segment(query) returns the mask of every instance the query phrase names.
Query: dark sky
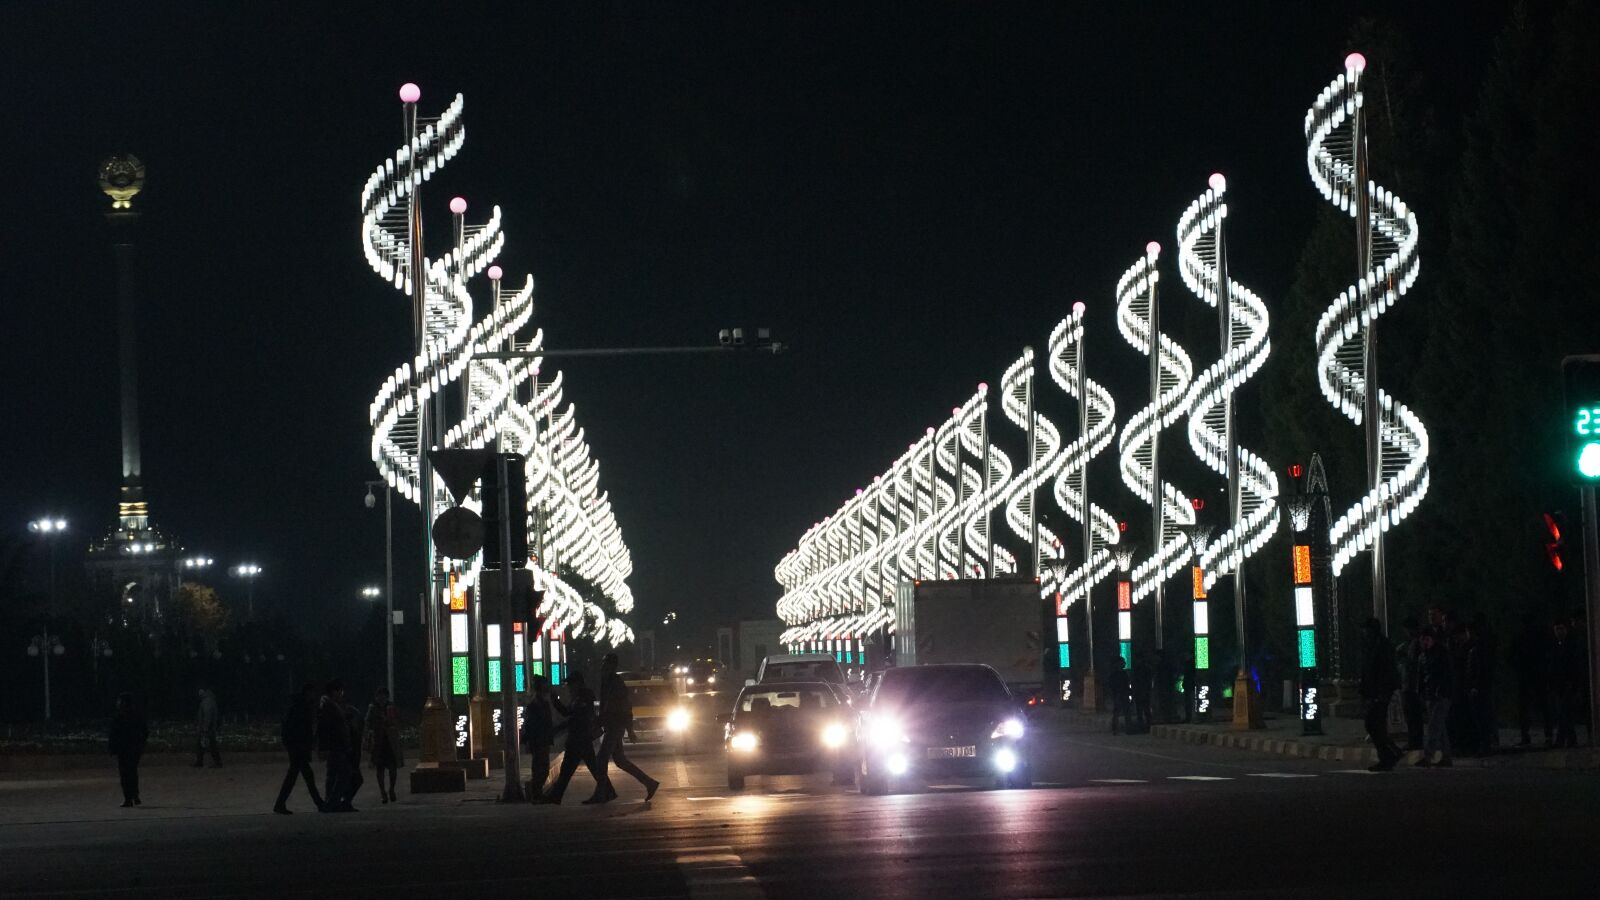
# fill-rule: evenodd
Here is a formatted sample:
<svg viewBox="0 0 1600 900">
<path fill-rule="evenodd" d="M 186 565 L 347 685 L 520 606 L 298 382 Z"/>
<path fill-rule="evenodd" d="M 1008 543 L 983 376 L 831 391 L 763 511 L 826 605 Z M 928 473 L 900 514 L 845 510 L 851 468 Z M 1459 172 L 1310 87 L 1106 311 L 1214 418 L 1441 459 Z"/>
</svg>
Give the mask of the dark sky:
<svg viewBox="0 0 1600 900">
<path fill-rule="evenodd" d="M 508 276 L 537 278 L 537 317 L 553 347 L 707 342 L 719 327 L 768 325 L 796 350 L 786 358 L 567 361 L 568 385 L 636 562 L 637 625 L 678 609 L 687 635 L 740 615 L 769 615 L 778 591 L 770 570 L 804 528 L 831 511 L 982 380 L 993 382 L 1027 342 L 1039 347 L 1075 299 L 1089 303 L 1091 369 L 1108 384 L 1137 384 L 1144 362 L 1114 333 L 1113 282 L 1152 237 L 1170 247 L 1176 217 L 1217 169 L 1229 174 L 1231 271 L 1269 299 L 1282 294 L 1319 201 L 1304 171 L 1303 110 L 1342 64 L 1349 27 L 1374 4 L 666 3 L 605 4 L 199 3 L 8 3 L 0 7 L 0 81 L 8 92 L 0 310 L 5 530 L 45 511 L 70 516 L 81 540 L 112 526 L 118 473 L 113 274 L 93 172 L 107 154 L 131 151 L 144 161 L 142 388 L 145 477 L 156 524 L 225 564 L 249 557 L 268 567 L 257 601 L 313 616 L 353 617 L 358 587 L 382 576 L 382 521 L 361 504 L 369 463 L 366 409 L 379 384 L 408 355 L 408 303 L 367 269 L 358 245 L 358 190 L 400 140 L 399 83 L 421 84 L 424 114 L 437 114 L 457 91 L 467 95 L 467 146 L 429 186 L 427 214 L 442 237 L 450 195 L 466 195 L 480 221 L 493 202 L 505 209 Z M 1424 2 L 1396 11 L 1422 66 L 1469 101 L 1503 10 Z M 397 508 L 402 578 L 415 580 L 420 515 Z M 1195 328 L 1210 320 L 1168 269 L 1171 315 Z"/>
</svg>

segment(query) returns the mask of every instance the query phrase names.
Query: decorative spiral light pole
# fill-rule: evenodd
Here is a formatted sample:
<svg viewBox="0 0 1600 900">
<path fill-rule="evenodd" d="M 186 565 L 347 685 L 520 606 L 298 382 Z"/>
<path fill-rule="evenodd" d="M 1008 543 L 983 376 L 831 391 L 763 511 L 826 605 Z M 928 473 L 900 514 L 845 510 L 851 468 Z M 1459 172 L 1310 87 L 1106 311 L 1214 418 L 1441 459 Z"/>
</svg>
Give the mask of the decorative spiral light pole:
<svg viewBox="0 0 1600 900">
<path fill-rule="evenodd" d="M 1196 521 L 1191 501 L 1160 474 L 1159 433 L 1182 418 L 1194 368 L 1187 353 L 1168 336 L 1159 332 L 1158 278 L 1159 244 L 1153 241 L 1146 245 L 1146 254 L 1125 272 L 1117 286 L 1117 317 L 1120 332 L 1134 349 L 1149 358 L 1150 404 L 1132 413 L 1119 436 L 1119 464 L 1123 481 L 1132 492 L 1152 508 L 1152 554 L 1132 566 L 1132 599 L 1154 597 L 1156 649 L 1164 649 L 1164 583 L 1183 569 L 1191 550 L 1182 529 Z"/>
<path fill-rule="evenodd" d="M 1228 518 L 1226 529 L 1205 547 L 1198 560 L 1207 590 L 1224 574 L 1232 573 L 1239 664 L 1234 687 L 1234 727 L 1260 727 L 1260 712 L 1246 660 L 1246 604 L 1244 564 L 1273 534 L 1279 523 L 1277 477 L 1265 460 L 1238 444 L 1234 423 L 1234 393 L 1263 365 L 1270 351 L 1267 307 L 1257 295 L 1229 277 L 1223 227 L 1228 211 L 1225 199 L 1226 181 L 1221 174 L 1213 174 L 1208 189 L 1187 208 L 1177 224 L 1180 276 L 1191 292 L 1219 311 L 1221 357 L 1195 379 L 1184 405 L 1189 412 L 1188 432 L 1192 449 L 1207 466 L 1227 478 Z"/>
<path fill-rule="evenodd" d="M 1307 163 L 1313 183 L 1325 199 L 1356 220 L 1357 281 L 1342 291 L 1322 314 L 1315 331 L 1318 383 L 1327 401 L 1364 430 L 1367 461 L 1367 493 L 1333 522 L 1330 532 L 1335 575 L 1362 550 L 1371 549 L 1373 614 L 1387 628 L 1384 534 L 1408 516 L 1427 492 L 1429 438 L 1421 419 L 1379 387 L 1375 340 L 1377 320 L 1414 284 L 1419 271 L 1417 219 L 1401 199 L 1369 179 L 1362 82 L 1366 60 L 1356 52 L 1345 59 L 1345 71 L 1322 91 L 1306 116 Z"/>
</svg>

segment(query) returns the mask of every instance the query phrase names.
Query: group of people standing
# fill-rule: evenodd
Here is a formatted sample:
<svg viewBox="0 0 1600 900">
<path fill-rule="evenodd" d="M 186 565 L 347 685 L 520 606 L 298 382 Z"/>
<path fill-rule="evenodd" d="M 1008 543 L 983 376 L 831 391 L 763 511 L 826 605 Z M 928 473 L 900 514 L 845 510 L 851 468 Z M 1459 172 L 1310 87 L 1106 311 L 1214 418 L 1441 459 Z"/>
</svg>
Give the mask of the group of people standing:
<svg viewBox="0 0 1600 900">
<path fill-rule="evenodd" d="M 345 701 L 345 690 L 341 679 L 329 681 L 319 696 L 316 686 L 308 683 L 292 697 L 281 727 L 281 741 L 289 756 L 289 765 L 272 812 L 291 815 L 287 803 L 298 778 L 303 780 L 318 812 L 357 812 L 352 802 L 365 781 L 361 771 L 361 756 L 366 753 L 374 771 L 383 803 L 396 802 L 397 769 L 405 762 L 399 736 L 398 713 L 385 687 L 377 690 L 364 716 Z M 314 751 L 325 763 L 323 790 L 319 793 L 311 762 Z"/>
<path fill-rule="evenodd" d="M 1366 706 L 1366 729 L 1379 758 L 1373 771 L 1391 770 L 1408 751 L 1422 751 L 1418 766 L 1451 766 L 1455 755 L 1481 755 L 1495 752 L 1500 746 L 1494 703 L 1498 641 L 1482 613 L 1465 623 L 1443 606 L 1429 607 L 1427 625 L 1410 616 L 1402 622 L 1407 638 L 1391 648 L 1377 618 L 1369 618 L 1363 625 L 1363 651 L 1360 690 Z M 1588 659 L 1582 635 L 1567 618 L 1557 620 L 1546 633 L 1535 614 L 1528 613 L 1507 657 L 1518 682 L 1520 746 L 1531 745 L 1530 726 L 1536 710 L 1543 721 L 1546 746 L 1576 747 L 1576 725 L 1587 720 L 1588 692 Z M 1388 710 L 1395 691 L 1399 692 L 1408 743 L 1404 751 L 1388 735 Z"/>
<path fill-rule="evenodd" d="M 661 784 L 626 757 L 622 741 L 632 726 L 633 713 L 627 687 L 618 673 L 618 656 L 609 653 L 602 660 L 601 689 L 598 700 L 581 673 L 572 673 L 568 680 L 568 703 L 553 697 L 543 676 L 533 678 L 533 694 L 524 710 L 523 742 L 529 751 L 533 771 L 528 793 L 531 802 L 559 804 L 579 765 L 585 765 L 595 781 L 594 793 L 583 804 L 604 804 L 618 798 L 607 772 L 612 761 L 646 788 L 646 802 L 653 798 Z M 566 734 L 562 764 L 555 782 L 547 789 L 552 745 L 563 730 Z M 564 718 L 558 725 L 555 718 L 557 712 Z"/>
</svg>

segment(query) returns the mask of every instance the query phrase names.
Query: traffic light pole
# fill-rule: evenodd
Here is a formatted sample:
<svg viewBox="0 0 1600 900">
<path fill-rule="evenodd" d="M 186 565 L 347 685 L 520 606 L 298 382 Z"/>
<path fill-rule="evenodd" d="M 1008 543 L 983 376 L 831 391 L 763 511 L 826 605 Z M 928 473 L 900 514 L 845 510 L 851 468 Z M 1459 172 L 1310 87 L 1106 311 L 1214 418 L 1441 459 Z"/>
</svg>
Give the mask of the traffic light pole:
<svg viewBox="0 0 1600 900">
<path fill-rule="evenodd" d="M 1597 659 L 1596 652 L 1600 650 L 1600 601 L 1600 515 L 1597 511 L 1596 487 L 1592 482 L 1581 486 L 1584 541 L 1584 561 L 1588 657 L 1591 661 Z M 1600 667 L 1591 663 L 1589 667 L 1589 715 L 1591 724 L 1600 720 Z"/>
<path fill-rule="evenodd" d="M 514 570 L 512 566 L 512 522 L 523 522 L 522 515 L 512 515 L 507 454 L 495 453 L 495 463 L 498 479 L 499 533 L 503 611 L 500 620 L 499 637 L 501 645 L 498 663 L 500 670 L 501 731 L 504 738 L 504 753 L 503 768 L 506 780 L 502 796 L 503 802 L 522 802 L 525 798 L 522 786 L 514 668 L 515 640 L 513 617 Z"/>
</svg>

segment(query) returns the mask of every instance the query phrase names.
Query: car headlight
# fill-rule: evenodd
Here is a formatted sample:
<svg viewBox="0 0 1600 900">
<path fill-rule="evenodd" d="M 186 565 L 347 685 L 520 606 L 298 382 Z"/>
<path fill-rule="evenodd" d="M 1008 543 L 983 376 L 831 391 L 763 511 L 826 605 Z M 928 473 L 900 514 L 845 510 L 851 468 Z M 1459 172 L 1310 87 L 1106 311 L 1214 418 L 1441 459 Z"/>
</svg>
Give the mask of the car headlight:
<svg viewBox="0 0 1600 900">
<path fill-rule="evenodd" d="M 890 747 L 900 743 L 905 743 L 909 741 L 899 723 L 891 719 L 883 718 L 873 719 L 868 728 L 868 739 L 874 745 L 880 747 Z"/>
<path fill-rule="evenodd" d="M 686 678 L 686 683 L 688 686 L 692 686 L 695 684 L 695 680 L 692 676 Z"/>
<path fill-rule="evenodd" d="M 707 677 L 707 684 L 716 684 L 716 675 L 712 675 Z"/>
<path fill-rule="evenodd" d="M 730 745 L 732 749 L 745 752 L 750 752 L 755 750 L 759 743 L 758 737 L 754 732 L 742 731 L 734 734 L 730 740 Z"/>
<path fill-rule="evenodd" d="M 667 728 L 672 731 L 679 732 L 685 731 L 689 726 L 690 722 L 690 718 L 687 710 L 680 708 L 676 708 L 669 713 L 666 720 Z"/>
<path fill-rule="evenodd" d="M 842 724 L 835 722 L 824 727 L 821 735 L 821 739 L 824 746 L 830 748 L 838 748 L 844 746 L 848 740 L 848 731 Z"/>
<path fill-rule="evenodd" d="M 1006 738 L 1016 739 L 1022 737 L 1025 730 L 1022 721 L 1016 718 L 1009 718 L 1000 722 L 991 733 L 991 739 Z"/>
</svg>

